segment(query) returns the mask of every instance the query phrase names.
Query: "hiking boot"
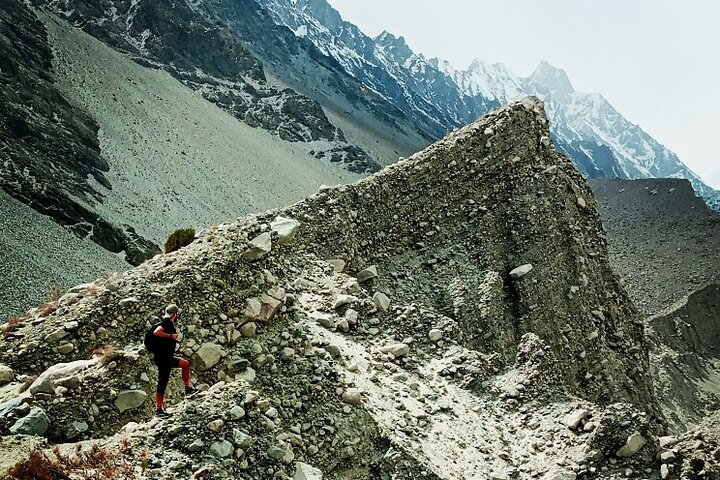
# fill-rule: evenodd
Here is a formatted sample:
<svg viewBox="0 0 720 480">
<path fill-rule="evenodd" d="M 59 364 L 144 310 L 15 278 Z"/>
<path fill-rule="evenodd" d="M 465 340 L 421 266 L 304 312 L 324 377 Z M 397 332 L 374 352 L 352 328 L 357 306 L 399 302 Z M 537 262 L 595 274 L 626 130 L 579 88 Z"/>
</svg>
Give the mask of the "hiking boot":
<svg viewBox="0 0 720 480">
<path fill-rule="evenodd" d="M 162 408 L 157 408 L 155 412 L 155 415 L 156 417 L 165 418 L 171 417 L 172 415 Z"/>
<path fill-rule="evenodd" d="M 185 396 L 190 396 L 198 392 L 197 387 L 196 389 L 193 385 L 185 387 Z"/>
</svg>

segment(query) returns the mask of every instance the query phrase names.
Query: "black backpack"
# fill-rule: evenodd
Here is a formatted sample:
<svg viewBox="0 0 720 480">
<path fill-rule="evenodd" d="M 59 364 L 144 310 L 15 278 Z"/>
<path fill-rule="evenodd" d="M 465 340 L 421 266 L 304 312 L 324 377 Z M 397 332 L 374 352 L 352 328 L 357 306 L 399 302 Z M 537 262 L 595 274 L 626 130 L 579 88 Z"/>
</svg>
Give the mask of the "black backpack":
<svg viewBox="0 0 720 480">
<path fill-rule="evenodd" d="M 159 322 L 154 324 L 146 331 L 144 339 L 144 345 L 146 349 L 150 353 L 155 353 L 157 346 L 157 337 L 154 333 L 155 329 L 161 325 L 161 322 Z"/>
</svg>

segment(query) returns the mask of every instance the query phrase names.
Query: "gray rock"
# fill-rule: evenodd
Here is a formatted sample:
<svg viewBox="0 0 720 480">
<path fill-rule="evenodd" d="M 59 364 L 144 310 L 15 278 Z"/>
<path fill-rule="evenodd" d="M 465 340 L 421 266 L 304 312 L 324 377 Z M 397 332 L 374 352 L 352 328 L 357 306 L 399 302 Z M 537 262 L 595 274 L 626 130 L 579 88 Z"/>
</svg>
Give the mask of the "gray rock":
<svg viewBox="0 0 720 480">
<path fill-rule="evenodd" d="M 640 433 L 636 432 L 627 438 L 625 445 L 615 454 L 619 457 L 622 458 L 630 457 L 639 451 L 647 442 L 647 441 Z"/>
<path fill-rule="evenodd" d="M 332 265 L 334 270 L 336 273 L 340 273 L 344 271 L 346 264 L 346 262 L 342 259 L 336 258 L 334 258 L 332 259 L 325 260 Z"/>
<path fill-rule="evenodd" d="M 44 410 L 39 407 L 33 407 L 25 417 L 18 419 L 10 429 L 10 434 L 20 434 L 41 436 L 46 432 L 50 425 L 50 421 Z"/>
<path fill-rule="evenodd" d="M 55 330 L 47 336 L 46 337 L 45 339 L 47 343 L 53 343 L 69 335 L 69 332 L 64 329 L 62 327 Z"/>
<path fill-rule="evenodd" d="M 77 389 L 81 385 L 81 381 L 80 377 L 76 375 L 73 375 L 68 377 L 62 378 L 56 381 L 56 385 L 59 385 L 71 390 Z"/>
<path fill-rule="evenodd" d="M 141 390 L 126 390 L 121 392 L 120 392 L 115 400 L 115 405 L 121 414 L 122 412 L 140 407 L 145 402 L 147 395 L 145 391 Z"/>
<path fill-rule="evenodd" d="M 271 236 L 268 232 L 264 232 L 251 240 L 249 248 L 243 253 L 242 257 L 247 260 L 253 261 L 261 258 L 270 253 L 272 246 Z"/>
<path fill-rule="evenodd" d="M 336 309 L 344 305 L 354 303 L 358 301 L 358 299 L 356 296 L 343 294 L 338 294 L 332 308 Z"/>
<path fill-rule="evenodd" d="M 579 428 L 583 420 L 587 417 L 589 412 L 584 409 L 578 409 L 571 413 L 566 416 L 564 420 L 564 424 L 571 430 L 575 430 Z"/>
<path fill-rule="evenodd" d="M 209 449 L 211 454 L 219 458 L 224 458 L 232 456 L 234 452 L 234 447 L 232 443 L 228 441 L 223 439 L 224 440 L 213 442 Z"/>
<path fill-rule="evenodd" d="M 322 471 L 310 465 L 300 462 L 296 462 L 296 470 L 292 480 L 322 480 Z"/>
<path fill-rule="evenodd" d="M 239 419 L 244 417 L 246 412 L 245 411 L 241 406 L 237 405 L 233 407 L 232 407 L 229 413 L 232 420 L 239 420 Z"/>
<path fill-rule="evenodd" d="M 209 369 L 216 365 L 225 354 L 224 350 L 219 344 L 209 343 L 203 343 L 193 357 L 193 363 L 201 372 Z"/>
<path fill-rule="evenodd" d="M 253 437 L 244 432 L 239 429 L 235 428 L 233 431 L 233 436 L 232 441 L 234 445 L 240 448 L 246 449 L 251 446 L 254 441 Z"/>
<path fill-rule="evenodd" d="M 191 452 L 196 452 L 200 450 L 205 446 L 204 442 L 200 439 L 196 439 L 188 446 L 188 450 Z"/>
<path fill-rule="evenodd" d="M 299 221 L 281 216 L 277 216 L 270 224 L 271 230 L 277 233 L 278 237 L 278 244 L 281 245 L 288 243 L 294 238 L 301 224 Z"/>
<path fill-rule="evenodd" d="M 343 392 L 342 397 L 342 401 L 348 404 L 356 406 L 360 406 L 362 403 L 362 396 L 360 390 L 356 388 L 348 388 Z"/>
<path fill-rule="evenodd" d="M 67 354 L 73 351 L 75 346 L 71 343 L 66 343 L 62 345 L 61 345 L 56 348 L 55 349 L 56 352 L 63 355 Z"/>
<path fill-rule="evenodd" d="M 524 264 L 512 270 L 510 273 L 511 278 L 516 279 L 520 278 L 529 273 L 533 268 L 532 264 Z"/>
<path fill-rule="evenodd" d="M 335 326 L 336 329 L 345 333 L 349 332 L 349 322 L 345 319 L 340 319 Z"/>
<path fill-rule="evenodd" d="M 409 354 L 411 348 L 407 344 L 403 343 L 396 344 L 385 346 L 380 349 L 382 353 L 390 353 L 396 358 L 400 358 L 405 356 Z"/>
<path fill-rule="evenodd" d="M 662 436 L 658 438 L 659 446 L 662 448 L 668 447 L 674 445 L 678 443 L 678 441 L 677 437 L 671 436 Z"/>
<path fill-rule="evenodd" d="M 356 278 L 359 283 L 363 283 L 371 279 L 378 277 L 378 274 L 376 265 L 372 265 L 362 270 L 358 273 Z"/>
<path fill-rule="evenodd" d="M 248 322 L 241 326 L 239 330 L 242 336 L 252 338 L 256 336 L 256 332 L 257 326 L 254 322 Z"/>
<path fill-rule="evenodd" d="M 387 311 L 390 304 L 390 300 L 388 296 L 382 292 L 376 292 L 373 296 L 373 301 L 379 310 L 383 311 Z"/>
<path fill-rule="evenodd" d="M 355 325 L 358 323 L 358 319 L 359 315 L 357 311 L 351 308 L 349 308 L 346 312 L 345 314 L 345 318 L 347 321 L 349 325 Z"/>
<path fill-rule="evenodd" d="M 0 404 L 0 418 L 4 417 L 9 414 L 15 411 L 23 403 L 25 399 L 22 397 L 16 397 L 1 403 Z"/>
<path fill-rule="evenodd" d="M 443 331 L 439 329 L 431 329 L 428 334 L 429 341 L 436 342 L 442 339 L 443 335 Z"/>
<path fill-rule="evenodd" d="M 13 381 L 14 377 L 14 373 L 12 369 L 4 364 L 0 364 L 0 386 L 7 384 Z"/>
</svg>

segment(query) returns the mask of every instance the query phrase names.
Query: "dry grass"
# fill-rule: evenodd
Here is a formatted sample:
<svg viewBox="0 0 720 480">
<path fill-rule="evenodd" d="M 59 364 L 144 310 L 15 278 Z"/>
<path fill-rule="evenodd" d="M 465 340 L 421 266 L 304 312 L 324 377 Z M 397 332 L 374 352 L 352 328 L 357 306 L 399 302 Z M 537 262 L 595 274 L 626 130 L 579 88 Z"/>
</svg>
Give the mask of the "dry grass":
<svg viewBox="0 0 720 480">
<path fill-rule="evenodd" d="M 50 297 L 50 302 L 58 302 L 61 297 L 62 297 L 64 293 L 62 289 L 57 286 L 52 286 L 49 293 Z"/>
<path fill-rule="evenodd" d="M 110 345 L 106 345 L 102 347 L 97 348 L 92 351 L 92 357 L 99 356 L 100 358 L 100 364 L 106 365 L 111 362 L 124 358 L 125 355 L 123 351 L 114 346 Z"/>
<path fill-rule="evenodd" d="M 4 324 L 2 330 L 3 336 L 8 336 L 22 326 L 22 322 L 26 319 L 26 317 L 14 316 L 8 320 L 6 324 Z"/>
<path fill-rule="evenodd" d="M 52 456 L 41 450 L 34 450 L 27 459 L 19 463 L 9 470 L 7 478 L 11 480 L 74 480 L 78 479 L 95 480 L 135 480 L 139 478 L 136 474 L 134 466 L 128 461 L 129 442 L 121 442 L 119 450 L 114 451 L 95 445 L 84 451 L 81 445 L 78 445 L 74 454 L 63 454 L 57 446 L 53 448 Z"/>
</svg>

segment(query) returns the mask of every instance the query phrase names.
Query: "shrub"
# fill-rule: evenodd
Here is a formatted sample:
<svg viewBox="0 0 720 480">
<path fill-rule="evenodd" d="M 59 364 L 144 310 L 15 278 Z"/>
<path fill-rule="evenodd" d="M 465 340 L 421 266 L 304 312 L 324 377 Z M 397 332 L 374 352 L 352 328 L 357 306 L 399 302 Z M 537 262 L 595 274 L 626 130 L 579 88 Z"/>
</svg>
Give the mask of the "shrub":
<svg viewBox="0 0 720 480">
<path fill-rule="evenodd" d="M 185 229 L 179 229 L 172 233 L 168 238 L 164 246 L 165 253 L 169 253 L 178 250 L 183 247 L 189 245 L 194 240 L 195 236 L 195 230 L 192 228 Z"/>
<path fill-rule="evenodd" d="M 132 480 L 137 478 L 134 467 L 126 458 L 127 447 L 114 451 L 101 447 L 96 444 L 83 451 L 81 444 L 77 447 L 74 455 L 63 454 L 57 446 L 53 448 L 53 457 L 41 450 L 33 450 L 27 459 L 17 464 L 8 471 L 7 478 L 11 480 L 69 480 L 81 478 L 91 480 L 106 480 L 110 479 L 125 480 Z"/>
</svg>

